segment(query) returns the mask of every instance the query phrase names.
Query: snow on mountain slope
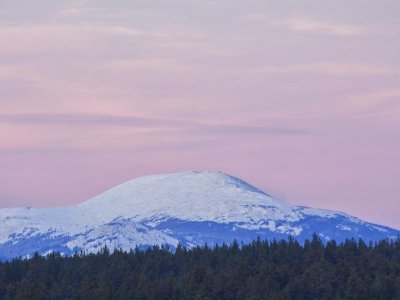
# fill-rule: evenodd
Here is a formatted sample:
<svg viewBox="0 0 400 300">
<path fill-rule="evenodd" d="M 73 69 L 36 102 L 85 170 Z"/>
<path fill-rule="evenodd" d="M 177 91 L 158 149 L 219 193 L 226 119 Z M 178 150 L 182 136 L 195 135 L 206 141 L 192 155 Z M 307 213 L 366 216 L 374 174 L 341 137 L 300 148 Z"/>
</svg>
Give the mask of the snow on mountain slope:
<svg viewBox="0 0 400 300">
<path fill-rule="evenodd" d="M 129 249 L 135 246 L 143 246 L 160 245 L 168 244 L 176 247 L 178 245 L 179 241 L 159 231 L 131 221 L 122 219 L 117 219 L 112 222 L 98 226 L 94 229 L 82 234 L 78 234 L 67 243 L 66 246 L 71 249 L 78 249 L 76 250 L 84 249 L 90 252 L 96 252 L 102 249 L 105 245 L 110 249 Z"/>
<path fill-rule="evenodd" d="M 175 218 L 196 221 L 236 222 L 257 223 L 266 219 L 271 220 L 281 219 L 298 220 L 298 216 L 288 204 L 274 199 L 261 191 L 236 178 L 222 173 L 194 172 L 187 172 L 183 173 L 143 177 L 127 182 L 79 205 L 79 209 L 90 211 L 93 218 L 112 220 L 115 216 L 130 217 L 138 221 L 151 220 L 155 222 L 167 218 Z"/>
<path fill-rule="evenodd" d="M 244 242 L 248 242 L 258 237 L 267 238 L 283 238 L 291 235 L 302 241 L 316 231 L 324 240 L 362 237 L 367 240 L 376 240 L 384 238 L 394 238 L 400 233 L 393 229 L 368 223 L 343 213 L 299 206 L 293 206 L 273 198 L 267 194 L 239 179 L 222 173 L 200 172 L 184 172 L 186 173 L 169 174 L 143 177 L 129 181 L 107 191 L 100 195 L 78 205 L 66 207 L 37 209 L 27 208 L 0 209 L 0 259 L 29 255 L 36 251 L 46 253 L 53 250 L 68 254 L 78 251 L 95 252 L 105 245 L 112 249 L 117 248 L 128 250 L 137 246 L 142 246 L 168 244 L 175 247 L 179 243 L 189 246 L 207 243 L 211 244 L 225 242 L 229 243 L 235 238 Z"/>
</svg>

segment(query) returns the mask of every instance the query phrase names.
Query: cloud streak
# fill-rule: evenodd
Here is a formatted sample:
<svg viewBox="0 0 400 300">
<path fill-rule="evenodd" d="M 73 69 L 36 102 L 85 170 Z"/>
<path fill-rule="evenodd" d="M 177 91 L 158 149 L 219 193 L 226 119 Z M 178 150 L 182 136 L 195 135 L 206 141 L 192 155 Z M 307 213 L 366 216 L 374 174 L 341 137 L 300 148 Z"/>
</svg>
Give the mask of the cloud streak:
<svg viewBox="0 0 400 300">
<path fill-rule="evenodd" d="M 373 110 L 377 113 L 383 114 L 380 110 L 383 109 L 386 114 L 392 114 L 399 111 L 400 107 L 400 101 L 399 103 L 400 95 L 400 89 L 385 89 L 387 90 L 374 91 L 367 93 L 363 93 L 346 96 L 346 100 L 351 104 L 358 108 L 365 109 L 369 110 L 369 111 Z"/>
<path fill-rule="evenodd" d="M 44 125 L 77 126 L 79 127 L 83 126 L 120 127 L 156 129 L 177 129 L 189 131 L 193 133 L 202 134 L 229 135 L 255 135 L 276 134 L 287 135 L 308 134 L 304 130 L 282 127 L 256 126 L 252 126 L 228 124 L 218 124 L 206 123 L 182 120 L 160 119 L 125 116 L 92 115 L 76 114 L 0 114 L 0 123 L 4 123 L 18 125 Z"/>
<path fill-rule="evenodd" d="M 281 75 L 295 73 L 304 73 L 319 74 L 331 76 L 350 76 L 348 77 L 357 76 L 381 76 L 400 75 L 400 68 L 393 66 L 366 64 L 345 63 L 327 62 L 323 62 L 319 63 L 300 64 L 273 66 L 275 65 L 253 68 L 254 71 L 261 74 Z"/>
<path fill-rule="evenodd" d="M 169 36 L 173 33 L 155 29 L 143 29 L 136 26 L 132 26 L 112 25 L 108 26 L 104 25 L 80 24 L 50 24 L 38 24 L 27 26 L 8 24 L 3 24 L 0 28 L 0 39 L 8 42 L 0 44 L 0 53 L 7 54 L 21 54 L 28 55 L 60 52 L 67 53 L 70 51 L 81 51 L 83 47 L 88 48 L 95 45 L 102 45 L 111 38 L 119 38 L 125 40 L 135 38 L 165 38 Z"/>
<path fill-rule="evenodd" d="M 296 18 L 285 21 L 284 24 L 291 30 L 297 32 L 311 33 L 315 34 L 336 36 L 343 37 L 367 36 L 371 31 L 364 27 L 353 25 L 343 24 L 326 21 L 322 21 L 306 18 Z"/>
</svg>

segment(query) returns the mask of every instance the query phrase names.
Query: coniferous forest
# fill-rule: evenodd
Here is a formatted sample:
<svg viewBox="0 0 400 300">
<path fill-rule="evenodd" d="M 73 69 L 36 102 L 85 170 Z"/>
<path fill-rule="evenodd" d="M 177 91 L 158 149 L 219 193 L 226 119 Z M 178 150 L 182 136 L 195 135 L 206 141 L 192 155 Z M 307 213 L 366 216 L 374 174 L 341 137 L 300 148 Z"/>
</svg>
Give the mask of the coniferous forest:
<svg viewBox="0 0 400 300">
<path fill-rule="evenodd" d="M 0 299 L 400 299 L 400 239 L 367 244 L 362 241 L 348 240 L 341 244 L 331 241 L 325 244 L 315 236 L 301 245 L 293 239 L 269 242 L 258 240 L 248 245 L 239 245 L 236 241 L 229 245 L 186 249 L 179 246 L 173 251 L 165 247 L 155 247 L 142 251 L 138 249 L 127 252 L 116 250 L 111 253 L 106 247 L 98 254 L 77 254 L 68 258 L 55 253 L 43 257 L 37 254 L 29 259 L 16 259 L 11 262 L 0 262 Z"/>
</svg>

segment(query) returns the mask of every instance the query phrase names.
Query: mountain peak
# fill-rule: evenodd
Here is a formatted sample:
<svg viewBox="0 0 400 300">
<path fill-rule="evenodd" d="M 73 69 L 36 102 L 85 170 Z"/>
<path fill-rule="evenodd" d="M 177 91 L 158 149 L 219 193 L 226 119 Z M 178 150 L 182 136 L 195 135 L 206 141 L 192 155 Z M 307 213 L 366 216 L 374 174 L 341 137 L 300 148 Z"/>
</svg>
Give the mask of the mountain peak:
<svg viewBox="0 0 400 300">
<path fill-rule="evenodd" d="M 137 184 L 143 185 L 150 184 L 159 184 L 159 188 L 163 188 L 165 184 L 171 183 L 173 185 L 182 189 L 195 186 L 196 188 L 208 186 L 228 186 L 230 185 L 245 190 L 270 196 L 266 194 L 261 190 L 236 177 L 220 171 L 215 172 L 209 171 L 199 171 L 191 170 L 193 171 L 188 171 L 176 173 L 169 173 L 157 175 L 152 175 L 140 177 L 130 180 L 114 188 L 121 189 L 126 185 L 129 188 Z"/>
<path fill-rule="evenodd" d="M 161 218 L 167 217 L 188 220 L 202 220 L 239 221 L 244 222 L 252 220 L 260 220 L 266 215 L 258 214 L 249 214 L 247 207 L 253 207 L 256 211 L 265 206 L 273 207 L 289 216 L 296 217 L 291 212 L 288 205 L 267 195 L 259 189 L 233 176 L 220 172 L 207 172 L 190 171 L 185 172 L 141 177 L 128 181 L 109 190 L 81 204 L 80 206 L 104 218 L 105 215 L 118 215 L 126 217 L 127 212 L 135 208 L 140 214 L 141 218 Z M 269 218 L 275 218 L 272 214 Z"/>
</svg>

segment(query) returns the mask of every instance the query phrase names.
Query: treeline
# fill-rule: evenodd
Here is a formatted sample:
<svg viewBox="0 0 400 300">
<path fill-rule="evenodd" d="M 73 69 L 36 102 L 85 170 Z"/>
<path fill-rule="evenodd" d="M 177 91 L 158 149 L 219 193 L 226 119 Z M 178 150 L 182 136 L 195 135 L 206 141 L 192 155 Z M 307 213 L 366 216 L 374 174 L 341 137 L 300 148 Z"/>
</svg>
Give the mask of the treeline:
<svg viewBox="0 0 400 300">
<path fill-rule="evenodd" d="M 301 245 L 293 239 L 269 242 L 258 240 L 248 245 L 239 245 L 236 241 L 231 245 L 186 249 L 179 246 L 174 252 L 166 248 L 154 247 L 144 251 L 136 250 L 126 252 L 117 250 L 110 253 L 106 247 L 99 254 L 79 254 L 69 257 L 64 257 L 59 254 L 50 254 L 45 257 L 37 255 L 29 259 L 16 259 L 10 262 L 0 262 L 0 299 L 400 299 L 400 240 L 366 244 L 362 241 L 349 240 L 340 244 L 332 241 L 325 244 L 316 236 Z"/>
</svg>

